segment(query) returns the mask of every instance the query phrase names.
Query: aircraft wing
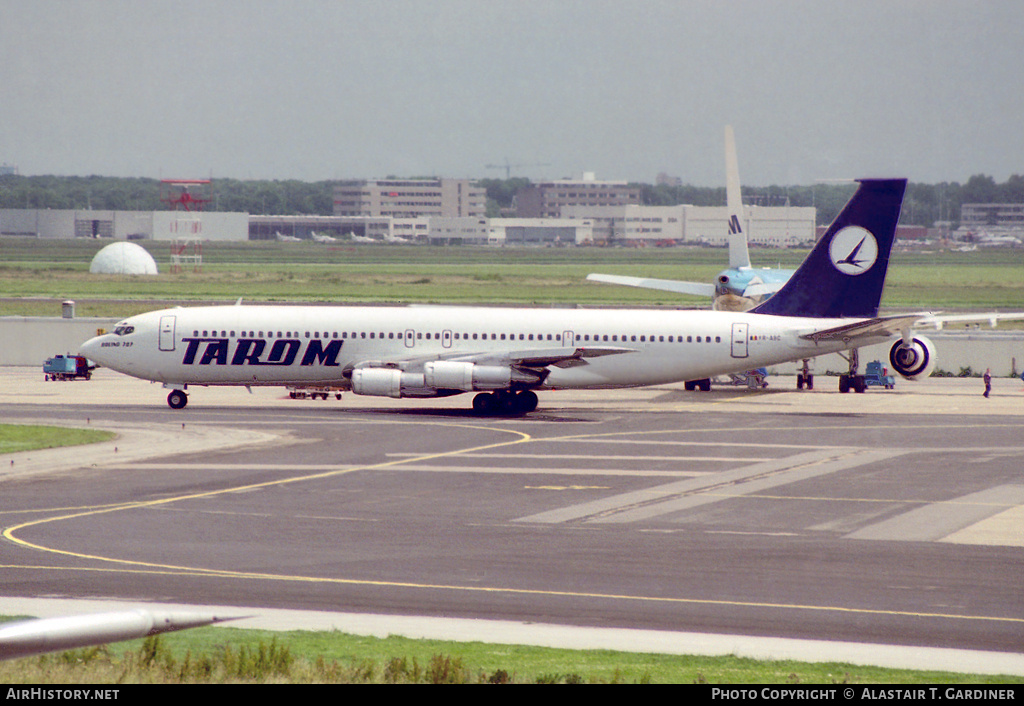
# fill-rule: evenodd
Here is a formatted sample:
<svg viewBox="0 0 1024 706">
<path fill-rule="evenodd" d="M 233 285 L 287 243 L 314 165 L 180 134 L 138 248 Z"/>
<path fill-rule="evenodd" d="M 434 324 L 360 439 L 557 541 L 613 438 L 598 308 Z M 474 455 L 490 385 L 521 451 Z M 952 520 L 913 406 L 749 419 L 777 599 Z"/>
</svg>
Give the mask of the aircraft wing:
<svg viewBox="0 0 1024 706">
<path fill-rule="evenodd" d="M 600 274 L 588 274 L 587 280 L 592 281 L 651 289 L 686 294 L 703 297 L 713 297 L 715 293 L 715 284 L 646 278 Z"/>
<path fill-rule="evenodd" d="M 863 338 L 876 338 L 882 336 L 902 335 L 902 331 L 912 329 L 926 314 L 911 314 L 860 320 L 822 330 L 816 330 L 799 336 L 801 338 L 812 341 L 835 340 L 850 341 Z"/>
<path fill-rule="evenodd" d="M 904 335 L 912 329 L 941 330 L 947 323 L 988 323 L 994 328 L 1000 320 L 1024 320 L 1024 313 L 997 313 L 954 315 L 938 315 L 927 312 L 899 315 L 862 320 L 822 330 L 817 330 L 799 336 L 807 340 L 817 341 L 838 339 L 848 341 L 860 338 L 876 338 L 880 336 Z"/>
<path fill-rule="evenodd" d="M 632 348 L 603 346 L 587 347 L 578 347 L 566 347 L 501 351 L 492 351 L 466 354 L 462 353 L 447 355 L 413 356 L 393 360 L 371 361 L 356 367 L 392 367 L 407 371 L 415 371 L 421 369 L 426 363 L 443 360 L 457 362 L 465 362 L 484 365 L 504 365 L 527 368 L 562 367 L 573 367 L 587 364 L 586 359 L 635 352 Z"/>
<path fill-rule="evenodd" d="M 917 327 L 941 330 L 948 324 L 979 324 L 986 323 L 993 328 L 997 326 L 999 321 L 1024 320 L 1024 311 L 1014 313 L 993 313 L 950 315 L 924 314 Z"/>
</svg>

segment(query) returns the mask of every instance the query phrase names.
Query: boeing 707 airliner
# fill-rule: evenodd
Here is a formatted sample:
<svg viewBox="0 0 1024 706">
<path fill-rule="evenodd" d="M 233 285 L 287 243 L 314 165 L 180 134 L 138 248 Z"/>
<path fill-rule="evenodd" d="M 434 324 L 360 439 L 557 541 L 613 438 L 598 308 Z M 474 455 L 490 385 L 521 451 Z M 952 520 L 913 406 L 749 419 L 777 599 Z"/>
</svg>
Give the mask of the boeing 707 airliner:
<svg viewBox="0 0 1024 706">
<path fill-rule="evenodd" d="M 167 309 L 134 316 L 119 322 L 113 331 L 85 342 L 80 354 L 116 371 L 165 384 L 171 408 L 185 408 L 189 387 L 216 385 L 252 386 L 333 387 L 357 394 L 398 398 L 430 398 L 476 392 L 472 407 L 481 414 L 523 414 L 537 408 L 539 391 L 640 386 L 698 380 L 880 343 L 898 336 L 890 355 L 893 369 L 909 379 L 927 375 L 934 363 L 934 347 L 912 331 L 920 326 L 942 327 L 939 318 L 926 313 L 878 318 L 878 309 L 906 183 L 904 179 L 861 180 L 857 191 L 798 270 L 778 293 L 749 312 L 411 306 L 387 307 L 241 305 Z"/>
</svg>

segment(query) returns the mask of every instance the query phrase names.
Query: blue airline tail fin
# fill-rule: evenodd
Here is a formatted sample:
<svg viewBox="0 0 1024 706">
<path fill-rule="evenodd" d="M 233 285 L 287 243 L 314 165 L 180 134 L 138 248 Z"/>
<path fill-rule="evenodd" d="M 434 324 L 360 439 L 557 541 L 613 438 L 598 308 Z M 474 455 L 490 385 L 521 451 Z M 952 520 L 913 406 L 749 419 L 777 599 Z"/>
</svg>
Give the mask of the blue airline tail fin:
<svg viewBox="0 0 1024 706">
<path fill-rule="evenodd" d="M 752 309 L 751 313 L 820 318 L 840 318 L 845 317 L 874 318 L 877 314 L 906 186 L 907 179 L 859 179 L 860 187 L 784 287 L 765 302 Z"/>
</svg>

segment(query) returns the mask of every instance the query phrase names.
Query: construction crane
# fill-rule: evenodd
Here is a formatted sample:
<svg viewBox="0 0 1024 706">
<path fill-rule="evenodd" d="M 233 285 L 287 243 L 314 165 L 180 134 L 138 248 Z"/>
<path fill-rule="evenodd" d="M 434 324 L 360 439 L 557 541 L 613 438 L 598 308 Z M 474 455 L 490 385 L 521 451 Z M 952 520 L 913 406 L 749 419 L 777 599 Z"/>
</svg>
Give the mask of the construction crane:
<svg viewBox="0 0 1024 706">
<path fill-rule="evenodd" d="M 548 163 L 526 163 L 510 164 L 506 157 L 503 164 L 491 164 L 485 165 L 485 168 L 492 169 L 504 169 L 506 172 L 506 179 L 510 179 L 510 173 L 512 168 L 537 167 L 546 167 L 551 165 Z"/>
</svg>

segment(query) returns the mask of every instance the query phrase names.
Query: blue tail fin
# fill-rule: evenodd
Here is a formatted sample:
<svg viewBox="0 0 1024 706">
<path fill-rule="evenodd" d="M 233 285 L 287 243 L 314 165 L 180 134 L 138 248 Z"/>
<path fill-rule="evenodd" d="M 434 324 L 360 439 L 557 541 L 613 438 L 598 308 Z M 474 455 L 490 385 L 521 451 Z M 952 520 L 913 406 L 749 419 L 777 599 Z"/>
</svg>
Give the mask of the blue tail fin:
<svg viewBox="0 0 1024 706">
<path fill-rule="evenodd" d="M 857 191 L 784 287 L 765 302 L 750 311 L 754 313 L 788 316 L 827 318 L 856 317 L 871 318 L 877 316 L 889 260 L 907 181 L 903 179 L 862 179 Z"/>
</svg>

